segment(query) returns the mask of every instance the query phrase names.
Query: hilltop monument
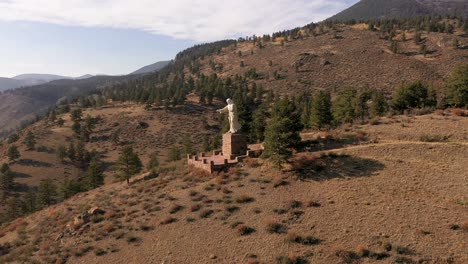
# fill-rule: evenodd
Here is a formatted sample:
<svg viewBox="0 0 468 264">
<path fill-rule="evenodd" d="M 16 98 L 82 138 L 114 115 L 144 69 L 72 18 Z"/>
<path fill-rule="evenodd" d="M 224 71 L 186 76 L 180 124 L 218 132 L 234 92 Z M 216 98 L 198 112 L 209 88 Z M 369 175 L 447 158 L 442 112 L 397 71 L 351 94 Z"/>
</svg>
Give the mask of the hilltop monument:
<svg viewBox="0 0 468 264">
<path fill-rule="evenodd" d="M 230 128 L 229 133 L 233 133 L 232 134 L 236 133 L 240 131 L 241 127 L 240 123 L 238 121 L 237 110 L 236 106 L 233 101 L 233 100 L 228 98 L 226 101 L 227 102 L 227 106 L 222 109 L 217 110 L 218 113 L 228 113 L 228 118 L 230 126 Z"/>
<path fill-rule="evenodd" d="M 228 118 L 230 126 L 230 131 L 224 134 L 223 135 L 222 155 L 230 159 L 234 159 L 235 157 L 240 156 L 246 155 L 247 151 L 247 141 L 245 136 L 240 133 L 241 126 L 238 120 L 237 109 L 232 99 L 226 99 L 227 106 L 222 109 L 217 110 L 218 113 L 228 113 Z"/>
<path fill-rule="evenodd" d="M 228 113 L 228 117 L 230 128 L 228 132 L 223 134 L 222 150 L 215 150 L 211 155 L 206 153 L 201 153 L 198 155 L 187 155 L 188 164 L 197 168 L 205 170 L 211 173 L 224 170 L 237 164 L 247 157 L 257 157 L 261 154 L 262 150 L 259 146 L 248 146 L 246 136 L 240 133 L 242 125 L 239 123 L 236 105 L 232 99 L 226 99 L 227 106 L 216 111 L 219 113 Z"/>
</svg>

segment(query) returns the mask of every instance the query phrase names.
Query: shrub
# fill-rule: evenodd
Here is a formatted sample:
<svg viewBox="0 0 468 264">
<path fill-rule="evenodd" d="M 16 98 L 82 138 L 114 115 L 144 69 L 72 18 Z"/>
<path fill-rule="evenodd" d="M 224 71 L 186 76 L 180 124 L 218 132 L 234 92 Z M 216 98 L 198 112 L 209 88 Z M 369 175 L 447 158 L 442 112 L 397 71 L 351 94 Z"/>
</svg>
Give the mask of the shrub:
<svg viewBox="0 0 468 264">
<path fill-rule="evenodd" d="M 137 243 L 141 241 L 141 238 L 131 235 L 129 236 L 128 236 L 126 241 L 130 244 L 131 243 Z"/>
<path fill-rule="evenodd" d="M 190 211 L 193 212 L 199 211 L 202 207 L 200 204 L 195 204 L 190 207 Z"/>
<path fill-rule="evenodd" d="M 174 214 L 182 210 L 184 207 L 180 205 L 174 204 L 176 205 L 173 205 L 170 209 L 169 213 L 172 214 Z"/>
<path fill-rule="evenodd" d="M 360 259 L 360 257 L 356 252 L 343 250 L 339 250 L 335 252 L 335 255 L 340 258 L 342 263 L 352 263 Z"/>
<path fill-rule="evenodd" d="M 235 221 L 237 222 L 234 222 L 230 225 L 232 229 L 239 227 L 237 226 L 241 225 L 245 223 L 240 221 Z"/>
<path fill-rule="evenodd" d="M 232 213 L 238 211 L 240 208 L 237 206 L 226 206 L 226 208 L 225 208 L 227 212 Z"/>
<path fill-rule="evenodd" d="M 200 213 L 200 218 L 207 218 L 213 214 L 214 212 L 213 210 L 209 209 L 205 210 Z"/>
<path fill-rule="evenodd" d="M 178 220 L 177 219 L 172 217 L 168 217 L 160 221 L 160 222 L 161 225 L 165 225 L 169 224 L 174 223 Z"/>
<path fill-rule="evenodd" d="M 241 224 L 237 226 L 237 230 L 238 234 L 242 236 L 249 235 L 255 232 L 256 230 L 254 228 L 247 226 L 243 224 Z"/>
<path fill-rule="evenodd" d="M 280 180 L 276 180 L 273 185 L 274 188 L 279 188 L 277 187 L 289 185 L 289 182 L 282 179 L 278 179 Z"/>
<path fill-rule="evenodd" d="M 311 235 L 303 237 L 294 233 L 288 233 L 287 241 L 294 243 L 305 245 L 315 245 L 320 243 L 320 240 Z"/>
<path fill-rule="evenodd" d="M 288 205 L 289 207 L 289 208 L 293 209 L 302 207 L 302 202 L 300 201 L 295 200 L 291 200 Z"/>
<path fill-rule="evenodd" d="M 272 234 L 274 233 L 279 234 L 286 233 L 287 229 L 288 228 L 284 225 L 280 223 L 276 222 L 269 222 L 266 229 L 267 231 L 268 232 Z"/>
<path fill-rule="evenodd" d="M 295 256 L 289 255 L 291 256 L 280 256 L 276 258 L 276 263 L 281 264 L 305 264 L 310 263 L 306 259 L 300 256 Z"/>
<path fill-rule="evenodd" d="M 244 195 L 240 196 L 236 199 L 237 204 L 238 203 L 249 203 L 255 201 L 255 198 Z"/>
</svg>

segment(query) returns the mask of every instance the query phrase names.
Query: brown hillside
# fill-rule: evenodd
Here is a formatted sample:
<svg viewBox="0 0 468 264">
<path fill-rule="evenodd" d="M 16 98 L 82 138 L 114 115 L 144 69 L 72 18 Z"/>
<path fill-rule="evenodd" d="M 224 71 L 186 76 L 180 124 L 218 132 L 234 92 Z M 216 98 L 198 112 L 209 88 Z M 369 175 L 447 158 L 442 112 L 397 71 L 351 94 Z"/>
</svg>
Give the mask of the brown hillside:
<svg viewBox="0 0 468 264">
<path fill-rule="evenodd" d="M 206 107 L 190 103 L 185 106 L 167 110 L 156 109 L 150 110 L 144 110 L 142 106 L 132 104 L 114 105 L 93 109 L 88 109 L 83 112 L 83 116 L 88 115 L 101 118 L 91 136 L 91 140 L 85 145 L 88 151 L 95 150 L 99 152 L 105 165 L 106 182 L 110 183 L 115 182 L 116 171 L 114 167 L 123 144 L 131 143 L 145 165 L 151 154 L 156 154 L 162 164 L 166 163 L 168 150 L 173 147 L 182 148 L 183 141 L 190 137 L 194 150 L 201 150 L 203 138 L 211 138 L 218 134 L 218 130 L 215 126 L 219 121 L 220 115 L 216 114 L 213 107 Z M 83 176 L 83 171 L 67 160 L 63 163 L 56 158 L 56 151 L 60 145 L 68 146 L 72 142 L 76 142 L 71 126 L 70 114 L 65 114 L 61 116 L 65 121 L 64 127 L 60 127 L 56 124 L 47 123 L 43 120 L 27 128 L 33 132 L 37 138 L 36 150 L 28 152 L 23 144 L 25 132 L 18 142 L 12 143 L 20 148 L 21 158 L 10 165 L 12 170 L 18 174 L 14 181 L 18 183 L 18 194 L 22 195 L 27 187 L 37 186 L 42 179 L 51 178 L 59 185 L 66 179 L 78 179 Z M 9 162 L 6 155 L 9 144 L 5 143 L 0 149 L 0 164 Z M 119 145 L 112 141 L 111 136 L 116 130 L 121 130 Z M 140 122 L 147 124 L 147 128 L 140 127 Z M 4 205 L 0 205 L 1 210 Z"/>
<path fill-rule="evenodd" d="M 254 46 L 252 42 L 238 44 L 224 49 L 221 54 L 205 58 L 202 62 L 202 72 L 207 75 L 213 72 L 210 61 L 223 65 L 222 70 L 215 71 L 223 77 L 233 76 L 237 74 L 242 75 L 254 67 L 261 77 L 258 83 L 263 83 L 265 88 L 292 94 L 297 94 L 307 90 L 324 89 L 334 91 L 347 87 L 367 87 L 385 90 L 390 93 L 403 82 L 419 80 L 439 85 L 455 66 L 466 62 L 468 58 L 468 49 L 454 49 L 451 45 L 454 38 L 459 38 L 462 47 L 468 46 L 468 39 L 461 35 L 453 35 L 442 33 L 436 33 L 422 34 L 429 52 L 426 57 L 419 54 L 420 46 L 412 41 L 413 33 L 406 32 L 407 41 L 399 43 L 399 54 L 394 54 L 389 51 L 390 41 L 381 39 L 379 33 L 346 26 L 336 31 L 332 30 L 324 34 L 288 41 L 282 46 L 280 41 L 268 42 L 261 48 Z M 285 79 L 275 80 L 274 75 L 275 71 Z M 271 60 L 273 66 L 268 66 Z M 242 60 L 245 66 L 241 67 Z"/>
<path fill-rule="evenodd" d="M 175 166 L 175 170 L 163 173 L 156 179 L 136 181 L 130 185 L 115 183 L 76 196 L 63 203 L 16 221 L 11 225 L 0 231 L 0 262 L 15 262 L 77 263 L 275 263 L 279 257 L 300 257 L 310 263 L 466 263 L 468 259 L 467 155 L 468 151 L 467 131 L 468 119 L 447 113 L 421 116 L 399 116 L 383 118 L 372 125 L 356 125 L 343 127 L 326 135 L 304 134 L 304 139 L 315 139 L 317 151 L 296 154 L 294 163 L 297 170 L 277 171 L 261 160 L 252 160 L 225 173 L 210 177 L 200 172 L 185 168 L 184 161 L 168 166 Z M 92 216 L 88 224 L 71 224 L 76 216 L 94 206 L 104 210 L 104 214 Z M 141 116 L 133 105 L 123 109 L 99 109 L 104 118 L 128 111 L 130 116 Z"/>
</svg>

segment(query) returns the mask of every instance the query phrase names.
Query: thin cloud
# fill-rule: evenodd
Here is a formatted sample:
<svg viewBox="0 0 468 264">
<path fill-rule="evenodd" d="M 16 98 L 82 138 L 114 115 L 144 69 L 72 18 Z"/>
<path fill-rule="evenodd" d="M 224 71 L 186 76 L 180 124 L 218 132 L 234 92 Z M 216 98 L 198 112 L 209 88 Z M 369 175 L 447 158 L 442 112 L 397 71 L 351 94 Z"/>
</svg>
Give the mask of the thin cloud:
<svg viewBox="0 0 468 264">
<path fill-rule="evenodd" d="M 51 23 L 55 24 L 91 27 L 109 27 L 141 30 L 155 34 L 170 36 L 179 39 L 188 39 L 198 41 L 208 41 L 249 35 L 270 33 L 303 25 L 312 22 L 320 21 L 338 12 L 346 7 L 349 0 L 237 0 L 233 1 L 197 0 L 173 0 L 169 1 L 155 0 L 42 0 L 0 0 L 0 20 L 7 21 L 27 21 Z"/>
</svg>

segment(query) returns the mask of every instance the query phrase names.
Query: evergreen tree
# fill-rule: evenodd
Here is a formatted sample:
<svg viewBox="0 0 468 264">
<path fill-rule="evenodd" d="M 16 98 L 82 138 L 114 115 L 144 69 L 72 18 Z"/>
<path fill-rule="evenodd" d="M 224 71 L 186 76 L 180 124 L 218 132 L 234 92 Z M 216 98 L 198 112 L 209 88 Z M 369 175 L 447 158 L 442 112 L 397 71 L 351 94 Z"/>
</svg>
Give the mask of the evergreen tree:
<svg viewBox="0 0 468 264">
<path fill-rule="evenodd" d="M 5 215 L 3 216 L 4 220 L 9 221 L 16 219 L 22 216 L 23 214 L 22 210 L 23 206 L 22 202 L 19 198 L 15 197 L 11 197 L 6 201 L 5 210 Z"/>
<path fill-rule="evenodd" d="M 447 98 L 448 104 L 454 107 L 464 107 L 464 108 L 468 107 L 468 64 L 464 64 L 457 67 L 447 80 L 446 84 L 446 88 Z"/>
<path fill-rule="evenodd" d="M 76 122 L 81 121 L 82 117 L 82 111 L 79 107 L 78 109 L 73 110 L 70 115 L 71 115 L 71 120 Z"/>
<path fill-rule="evenodd" d="M 253 119 L 251 127 L 251 140 L 249 141 L 253 142 L 258 143 L 263 141 L 266 127 L 267 119 L 267 110 L 265 106 L 261 105 L 253 114 Z"/>
<path fill-rule="evenodd" d="M 100 162 L 96 160 L 92 160 L 85 174 L 86 187 L 90 190 L 98 187 L 103 185 L 104 183 L 104 176 Z"/>
<path fill-rule="evenodd" d="M 157 155 L 154 153 L 150 155 L 150 158 L 147 164 L 147 169 L 148 171 L 152 171 L 156 170 L 159 166 L 159 161 Z"/>
<path fill-rule="evenodd" d="M 392 53 L 397 54 L 399 53 L 398 42 L 396 41 L 392 41 L 390 47 L 390 49 Z"/>
<path fill-rule="evenodd" d="M 67 156 L 67 150 L 65 146 L 63 145 L 59 145 L 56 151 L 56 156 L 59 161 L 63 163 L 65 159 Z"/>
<path fill-rule="evenodd" d="M 17 142 L 19 139 L 19 135 L 16 133 L 11 134 L 8 138 L 7 143 L 11 144 Z"/>
<path fill-rule="evenodd" d="M 0 172 L 0 189 L 5 192 L 9 192 L 13 190 L 14 184 L 14 173 L 12 172 L 7 164 L 3 164 L 1 169 Z"/>
<path fill-rule="evenodd" d="M 356 112 L 357 90 L 353 88 L 348 88 L 350 89 L 346 89 L 339 93 L 333 105 L 333 116 L 335 121 L 339 123 L 345 122 L 350 124 L 356 117 Z"/>
<path fill-rule="evenodd" d="M 41 181 L 38 187 L 37 199 L 37 203 L 41 209 L 42 208 L 47 207 L 53 204 L 57 201 L 57 188 L 56 186 L 50 178 Z"/>
<path fill-rule="evenodd" d="M 80 122 L 78 121 L 74 121 L 73 126 L 72 124 L 71 128 L 74 133 L 76 137 L 80 137 L 82 128 Z"/>
<path fill-rule="evenodd" d="M 134 153 L 133 148 L 130 146 L 125 146 L 122 151 L 121 155 L 120 155 L 117 163 L 120 174 L 121 179 L 127 180 L 127 184 L 129 184 L 129 181 L 132 176 L 140 172 L 141 172 L 142 168 L 143 167 L 140 159 L 136 153 Z"/>
<path fill-rule="evenodd" d="M 28 131 L 28 132 L 25 137 L 24 141 L 24 145 L 26 146 L 28 150 L 34 150 L 36 144 L 36 140 L 34 134 L 33 135 L 32 131 Z"/>
<path fill-rule="evenodd" d="M 387 110 L 387 102 L 386 102 L 384 94 L 380 91 L 374 91 L 372 94 L 370 109 L 370 111 L 371 115 L 375 117 L 378 116 L 383 116 Z"/>
<path fill-rule="evenodd" d="M 183 140 L 184 153 L 187 154 L 185 155 L 192 154 L 193 152 L 193 144 L 191 138 L 191 137 L 186 135 Z"/>
<path fill-rule="evenodd" d="M 32 213 L 38 210 L 37 206 L 36 201 L 37 201 L 36 192 L 32 190 L 28 190 L 24 202 L 24 208 L 26 213 Z"/>
<path fill-rule="evenodd" d="M 413 108 L 435 107 L 437 103 L 435 92 L 431 92 L 426 85 L 419 81 L 413 83 L 401 86 L 395 93 L 392 103 L 392 107 L 396 110 L 402 112 L 405 110 Z"/>
<path fill-rule="evenodd" d="M 67 154 L 68 158 L 72 161 L 75 161 L 76 157 L 76 151 L 75 146 L 73 142 L 70 142 L 67 152 Z"/>
<path fill-rule="evenodd" d="M 168 161 L 176 161 L 181 160 L 181 152 L 180 148 L 176 147 L 173 147 L 169 149 L 168 157 Z"/>
<path fill-rule="evenodd" d="M 80 182 L 72 179 L 68 180 L 65 180 L 60 187 L 60 191 L 59 189 L 61 199 L 64 200 L 69 198 L 76 194 L 81 192 L 85 190 Z"/>
<path fill-rule="evenodd" d="M 20 152 L 19 152 L 17 147 L 13 145 L 11 146 L 10 146 L 7 152 L 7 155 L 10 161 L 14 161 L 20 158 L 21 156 Z"/>
<path fill-rule="evenodd" d="M 312 101 L 311 114 L 311 124 L 313 128 L 320 130 L 331 125 L 333 120 L 331 109 L 331 95 L 327 92 L 319 91 L 316 95 Z"/>
<path fill-rule="evenodd" d="M 64 119 L 62 119 L 61 117 L 57 119 L 57 124 L 60 128 L 61 127 L 63 126 L 65 122 Z"/>
<path fill-rule="evenodd" d="M 282 165 L 292 154 L 291 148 L 300 142 L 300 137 L 299 132 L 302 128 L 299 115 L 298 115 L 294 106 L 287 98 L 282 98 L 273 106 L 272 113 L 272 117 L 266 126 L 264 146 L 265 148 L 264 157 L 269 158 L 276 166 L 281 167 Z"/>
</svg>

